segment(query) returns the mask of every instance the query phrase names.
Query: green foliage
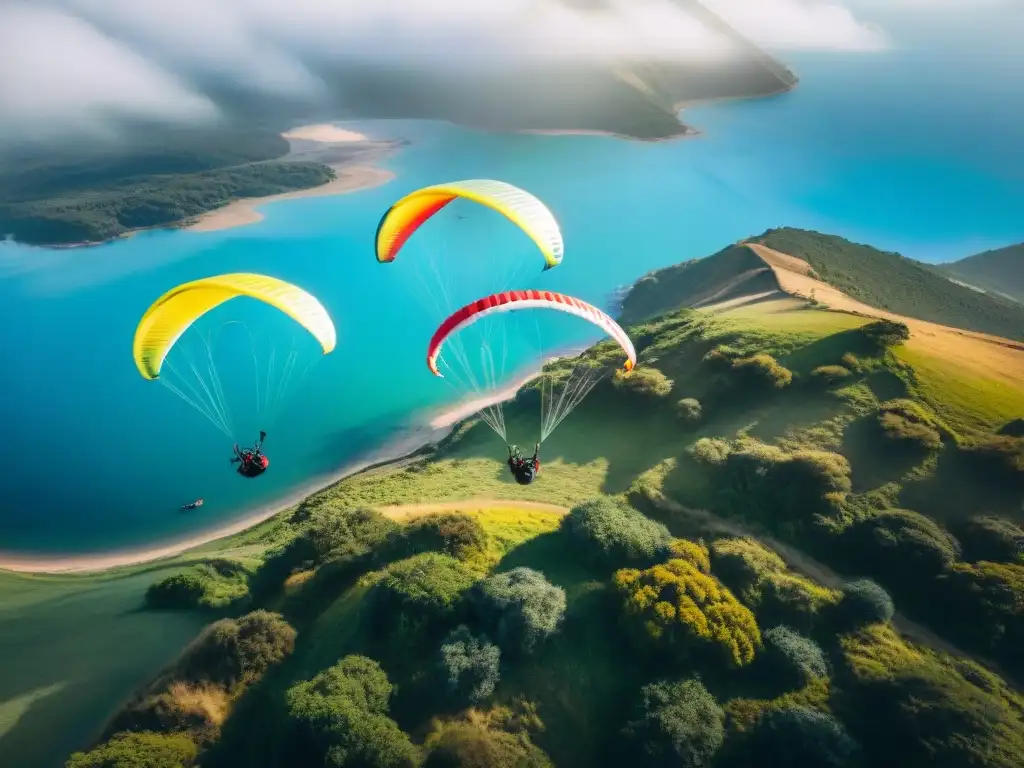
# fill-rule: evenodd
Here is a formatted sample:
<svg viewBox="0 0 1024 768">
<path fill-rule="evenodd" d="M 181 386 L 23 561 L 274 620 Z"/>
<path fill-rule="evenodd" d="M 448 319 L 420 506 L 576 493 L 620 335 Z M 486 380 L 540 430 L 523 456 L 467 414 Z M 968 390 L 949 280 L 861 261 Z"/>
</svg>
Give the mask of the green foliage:
<svg viewBox="0 0 1024 768">
<path fill-rule="evenodd" d="M 1024 492 L 1024 438 L 999 435 L 995 435 L 962 449 L 962 454 L 982 482 L 997 483 L 1009 490 Z"/>
<path fill-rule="evenodd" d="M 812 381 L 822 386 L 830 387 L 842 383 L 851 376 L 851 370 L 841 365 L 825 365 L 814 368 L 811 372 L 811 377 Z"/>
<path fill-rule="evenodd" d="M 730 369 L 734 361 L 743 356 L 742 352 L 728 345 L 722 344 L 716 346 L 706 353 L 702 361 L 714 371 L 724 371 Z"/>
<path fill-rule="evenodd" d="M 752 662 L 761 642 L 760 632 L 753 614 L 735 599 L 732 593 L 712 576 L 702 573 L 692 564 L 683 560 L 671 560 L 643 571 L 632 569 L 623 569 L 615 572 L 613 586 L 622 599 L 626 615 L 643 630 L 643 634 L 658 647 L 664 648 L 678 656 L 684 656 L 694 648 L 704 645 L 714 646 L 731 666 L 742 667 Z"/>
<path fill-rule="evenodd" d="M 896 399 L 880 404 L 878 411 L 878 423 L 884 436 L 889 440 L 918 447 L 927 450 L 936 450 L 942 447 L 942 438 L 935 417 L 920 404 L 908 399 Z"/>
<path fill-rule="evenodd" d="M 811 450 L 801 450 L 789 454 L 770 468 L 766 476 L 766 484 L 770 492 L 768 497 L 776 513 L 789 519 L 802 518 L 815 513 L 829 515 L 852 489 L 851 468 L 847 458 L 834 452 Z"/>
<path fill-rule="evenodd" d="M 1024 530 L 1014 522 L 1003 518 L 992 516 L 972 516 L 958 532 L 958 538 L 962 545 L 966 559 L 972 562 L 985 561 L 1000 563 L 1024 563 Z"/>
<path fill-rule="evenodd" d="M 873 581 L 864 578 L 847 583 L 842 590 L 842 598 L 838 605 L 838 614 L 841 621 L 847 626 L 859 627 L 870 624 L 889 621 L 895 613 L 895 606 L 887 591 Z"/>
<path fill-rule="evenodd" d="M 806 632 L 812 630 L 821 611 L 838 602 L 839 594 L 789 570 L 779 555 L 751 538 L 730 538 L 716 540 L 712 547 L 713 572 L 753 611 L 762 625 L 786 623 Z"/>
<path fill-rule="evenodd" d="M 692 454 L 697 461 L 713 466 L 720 466 L 724 465 L 732 450 L 731 446 L 726 440 L 715 438 L 701 438 L 692 446 Z"/>
<path fill-rule="evenodd" d="M 858 333 L 867 340 L 876 351 L 882 351 L 908 341 L 910 337 L 909 327 L 904 323 L 887 319 L 880 319 L 859 327 Z"/>
<path fill-rule="evenodd" d="M 979 667 L 906 645 L 889 627 L 877 626 L 842 638 L 841 644 L 847 677 L 842 684 L 847 695 L 842 708 L 847 722 L 866 748 L 869 765 L 890 768 L 923 765 L 945 768 L 976 766 L 983 768 L 1009 768 L 1020 765 L 1020 755 L 1024 753 L 1024 724 L 1021 720 L 1024 702 L 996 678 Z"/>
<path fill-rule="evenodd" d="M 679 682 L 664 681 L 643 686 L 634 717 L 624 728 L 624 735 L 630 743 L 631 763 L 652 768 L 702 768 L 710 765 L 724 741 L 724 713 L 714 698 L 698 679 Z"/>
<path fill-rule="evenodd" d="M 955 327 L 995 334 L 1020 340 L 1024 334 L 1024 306 L 984 294 L 956 284 L 941 276 L 932 268 L 896 254 L 853 243 L 839 237 L 791 228 L 773 229 L 751 240 L 808 262 L 822 280 L 866 304 L 900 314 Z"/>
<path fill-rule="evenodd" d="M 107 729 L 108 734 L 123 731 L 149 731 L 162 733 L 185 732 L 199 745 L 216 739 L 229 705 L 229 695 L 224 689 L 209 684 L 191 685 L 181 682 L 172 682 L 162 691 L 143 696 L 128 706 L 117 715 Z"/>
<path fill-rule="evenodd" d="M 426 745 L 430 750 L 423 768 L 551 768 L 551 763 L 547 756 L 533 744 L 525 733 L 515 734 L 489 728 L 477 722 L 450 722 L 442 725 L 428 737 Z"/>
<path fill-rule="evenodd" d="M 294 651 L 296 632 L 279 614 L 258 610 L 236 619 L 225 619 L 212 624 L 202 636 L 191 646 L 179 663 L 179 673 L 184 680 L 191 682 L 210 682 L 230 690 L 240 685 L 252 683 L 262 677 L 269 667 L 280 662 Z"/>
<path fill-rule="evenodd" d="M 997 434 L 1001 436 L 1008 437 L 1024 438 L 1024 418 L 1017 418 L 1005 424 L 999 429 Z"/>
<path fill-rule="evenodd" d="M 780 364 L 771 354 L 763 353 L 736 359 L 730 364 L 734 380 L 746 389 L 758 391 L 783 389 L 791 384 L 793 376 L 791 371 Z"/>
<path fill-rule="evenodd" d="M 673 539 L 670 543 L 668 549 L 668 558 L 687 561 L 703 574 L 711 574 L 710 552 L 704 544 L 685 539 Z"/>
<path fill-rule="evenodd" d="M 801 688 L 815 678 L 827 677 L 828 673 L 828 665 L 825 655 L 818 644 L 788 627 L 780 625 L 771 628 L 763 633 L 765 649 L 764 658 L 773 668 L 773 672 L 793 688 Z"/>
<path fill-rule="evenodd" d="M 358 766 L 362 768 L 411 768 L 418 763 L 417 752 L 407 736 L 387 714 L 392 685 L 378 663 L 366 657 L 353 655 L 347 657 L 310 680 L 298 683 L 288 690 L 286 696 L 289 717 L 295 727 L 295 743 L 292 759 L 296 765 Z"/>
<path fill-rule="evenodd" d="M 686 424 L 695 424 L 701 421 L 703 410 L 701 404 L 696 398 L 683 398 L 676 403 L 676 412 L 679 418 Z"/>
<path fill-rule="evenodd" d="M 492 575 L 476 585 L 470 594 L 470 601 L 477 616 L 504 652 L 514 655 L 530 654 L 559 629 L 565 614 L 566 598 L 564 589 L 550 584 L 541 572 L 525 567 L 518 567 L 509 571 Z"/>
<path fill-rule="evenodd" d="M 475 582 L 476 576 L 467 566 L 451 556 L 437 553 L 424 553 L 391 565 L 376 586 L 377 603 L 376 611 L 382 626 L 392 627 L 397 620 L 409 631 L 414 632 L 421 628 L 441 627 L 457 615 L 464 594 Z"/>
<path fill-rule="evenodd" d="M 259 197 L 318 186 L 330 182 L 335 172 L 322 164 L 300 162 L 266 162 L 190 174 L 144 177 L 124 181 L 115 186 L 71 192 L 60 196 L 21 201 L 0 201 L 0 230 L 22 242 L 45 245 L 100 241 L 115 237 L 135 228 L 168 226 L 218 208 L 242 197 Z"/>
<path fill-rule="evenodd" d="M 852 768 L 859 765 L 859 746 L 834 717 L 803 706 L 769 710 L 743 735 L 738 751 L 741 756 L 736 765 L 757 766 L 761 768 Z"/>
<path fill-rule="evenodd" d="M 630 566 L 646 567 L 665 557 L 672 537 L 665 526 L 650 519 L 627 503 L 608 497 L 602 497 L 577 505 L 562 520 L 561 526 L 569 541 L 585 559 L 599 567 L 610 570 L 617 567 Z"/>
<path fill-rule="evenodd" d="M 474 636 L 466 626 L 461 625 L 446 638 L 441 646 L 438 663 L 442 677 L 452 698 L 462 706 L 477 704 L 492 694 L 500 678 L 500 649 L 483 637 Z"/>
<path fill-rule="evenodd" d="M 612 385 L 617 389 L 635 397 L 650 400 L 659 400 L 668 397 L 672 390 L 673 382 L 662 372 L 656 368 L 645 366 L 633 370 L 627 373 L 620 370 L 615 373 L 612 379 Z"/>
<path fill-rule="evenodd" d="M 145 732 L 127 732 L 114 735 L 110 740 L 85 753 L 81 752 L 74 753 L 67 761 L 66 768 L 191 768 L 198 754 L 198 748 L 188 736 L 181 734 L 165 734 Z"/>
<path fill-rule="evenodd" d="M 970 639 L 988 651 L 995 651 L 999 656 L 1008 658 L 1015 667 L 1024 667 L 1018 654 L 1024 637 L 1024 565 L 981 562 L 975 564 L 957 563 L 942 582 L 942 594 L 946 607 L 955 615 L 959 635 Z"/>
<path fill-rule="evenodd" d="M 296 538 L 288 547 L 294 551 L 292 560 L 303 569 L 314 567 L 334 559 L 363 555 L 379 545 L 400 530 L 400 526 L 375 510 L 363 508 L 349 509 L 324 506 L 312 513 Z"/>
<path fill-rule="evenodd" d="M 425 552 L 440 552 L 464 561 L 478 557 L 487 549 L 489 537 L 479 522 L 471 516 L 457 513 L 438 513 L 417 518 L 398 529 L 389 548 L 399 557 L 407 557 Z"/>
<path fill-rule="evenodd" d="M 851 526 L 842 537 L 847 557 L 851 560 L 869 564 L 874 573 L 894 580 L 917 581 L 948 571 L 960 556 L 960 546 L 954 537 L 932 520 L 913 511 L 898 509 L 888 509 Z"/>
<path fill-rule="evenodd" d="M 196 608 L 219 609 L 244 600 L 248 595 L 248 571 L 240 562 L 224 559 L 219 559 L 194 566 L 183 572 L 169 576 L 151 585 L 147 590 L 145 599 L 148 607 L 154 609 L 192 609 Z"/>
</svg>

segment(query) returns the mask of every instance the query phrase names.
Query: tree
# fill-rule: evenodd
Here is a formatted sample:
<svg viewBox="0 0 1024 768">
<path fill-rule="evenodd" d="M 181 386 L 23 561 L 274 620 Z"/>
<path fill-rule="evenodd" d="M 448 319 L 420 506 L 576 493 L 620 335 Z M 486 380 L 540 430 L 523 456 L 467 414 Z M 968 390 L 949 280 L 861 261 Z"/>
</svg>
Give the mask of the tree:
<svg viewBox="0 0 1024 768">
<path fill-rule="evenodd" d="M 844 727 L 832 717 L 822 712 L 804 707 L 792 707 L 767 711 L 742 738 L 738 752 L 744 757 L 736 763 L 761 768 L 851 768 L 859 763 L 859 746 L 847 733 Z"/>
<path fill-rule="evenodd" d="M 790 385 L 793 377 L 792 372 L 783 366 L 772 356 L 766 353 L 762 353 L 747 357 L 738 358 L 732 361 L 731 368 L 733 379 L 745 389 L 752 391 L 781 390 Z"/>
<path fill-rule="evenodd" d="M 503 651 L 515 654 L 530 654 L 559 629 L 564 616 L 566 605 L 565 590 L 549 583 L 542 573 L 525 567 L 518 567 L 509 571 L 492 575 L 475 586 L 470 594 L 470 602 L 491 636 L 495 638 Z"/>
<path fill-rule="evenodd" d="M 665 398 L 671 393 L 673 382 L 662 372 L 656 368 L 648 367 L 634 369 L 627 373 L 620 370 L 616 372 L 612 379 L 612 385 L 617 389 L 641 399 L 652 400 L 659 400 Z"/>
<path fill-rule="evenodd" d="M 696 647 L 709 646 L 716 648 L 732 666 L 741 667 L 751 663 L 761 642 L 760 632 L 753 614 L 735 598 L 729 590 L 712 576 L 702 573 L 692 564 L 683 560 L 674 559 L 646 570 L 624 569 L 616 572 L 613 579 L 614 588 L 622 598 L 625 612 L 655 646 L 683 656 Z"/>
<path fill-rule="evenodd" d="M 818 644 L 788 627 L 780 625 L 769 629 L 763 635 L 765 650 L 764 658 L 771 666 L 774 672 L 784 683 L 787 687 L 799 688 L 816 678 L 826 677 L 828 673 L 828 665 L 824 653 Z"/>
<path fill-rule="evenodd" d="M 461 625 L 445 639 L 441 647 L 438 662 L 439 670 L 450 694 L 461 705 L 477 704 L 492 694 L 500 678 L 500 649 L 483 637 L 474 636 L 465 625 Z"/>
<path fill-rule="evenodd" d="M 196 682 L 209 681 L 230 690 L 239 685 L 252 683 L 260 678 L 270 666 L 278 663 L 291 654 L 294 649 L 296 632 L 279 614 L 258 610 L 237 619 L 226 619 L 214 623 L 185 654 L 180 664 L 182 675 L 186 681 Z"/>
<path fill-rule="evenodd" d="M 910 339 L 910 332 L 908 326 L 901 322 L 883 319 L 866 324 L 859 329 L 860 334 L 878 350 L 882 351 L 890 347 L 896 346 Z"/>
<path fill-rule="evenodd" d="M 851 376 L 851 371 L 842 365 L 824 365 L 816 368 L 811 371 L 811 378 L 813 382 L 826 387 L 842 383 Z"/>
<path fill-rule="evenodd" d="M 310 680 L 298 683 L 287 691 L 286 699 L 289 716 L 296 728 L 293 758 L 296 765 L 359 766 L 363 768 L 412 768 L 417 762 L 417 753 L 409 738 L 387 714 L 392 686 L 377 662 L 363 656 L 349 656 Z"/>
<path fill-rule="evenodd" d="M 423 768 L 551 768 L 551 763 L 546 754 L 533 744 L 525 734 L 513 734 L 488 728 L 474 722 L 454 722 L 445 724 L 427 739 L 427 745 L 430 750 Z"/>
<path fill-rule="evenodd" d="M 887 591 L 873 581 L 865 579 L 848 582 L 842 589 L 842 598 L 837 607 L 839 618 L 844 625 L 856 627 L 874 623 L 889 622 L 896 611 L 893 602 Z"/>
<path fill-rule="evenodd" d="M 949 571 L 961 553 L 959 542 L 931 519 L 912 511 L 899 509 L 888 509 L 849 527 L 843 537 L 849 549 L 849 557 L 872 563 L 875 572 L 884 577 L 918 582 Z"/>
<path fill-rule="evenodd" d="M 422 628 L 440 627 L 457 615 L 464 594 L 476 580 L 476 575 L 462 563 L 451 556 L 435 553 L 424 553 L 391 565 L 376 587 L 377 603 L 376 613 L 383 626 L 393 626 L 393 619 L 400 618 L 407 630 L 415 632 Z"/>
<path fill-rule="evenodd" d="M 634 508 L 623 502 L 607 497 L 601 497 L 575 506 L 562 520 L 561 526 L 568 539 L 586 559 L 597 567 L 610 569 L 625 566 L 647 566 L 664 558 L 667 553 L 671 537 L 665 526 L 650 519 Z"/>
<path fill-rule="evenodd" d="M 1024 563 L 1024 530 L 1012 521 L 994 516 L 975 516 L 970 518 L 960 531 L 958 537 L 963 546 L 966 558 L 973 562 L 984 561 L 1003 563 Z"/>
<path fill-rule="evenodd" d="M 399 529 L 390 550 L 399 557 L 407 557 L 425 552 L 440 552 L 464 561 L 482 553 L 486 549 L 488 542 L 488 535 L 477 519 L 461 513 L 440 513 L 417 518 Z"/>
<path fill-rule="evenodd" d="M 682 421 L 687 424 L 697 424 L 701 420 L 703 411 L 700 402 L 694 398 L 683 398 L 677 402 L 676 407 L 677 414 Z"/>
<path fill-rule="evenodd" d="M 199 752 L 194 742 L 185 734 L 166 734 L 147 732 L 123 732 L 115 735 L 108 741 L 87 752 L 78 752 L 71 755 L 66 764 L 66 768 L 191 768 Z"/>
<path fill-rule="evenodd" d="M 680 682 L 660 682 L 644 686 L 634 717 L 624 728 L 623 734 L 632 746 L 630 753 L 640 765 L 652 768 L 701 768 L 711 765 L 715 755 L 724 741 L 724 713 L 713 697 L 699 680 L 687 680 Z"/>
</svg>

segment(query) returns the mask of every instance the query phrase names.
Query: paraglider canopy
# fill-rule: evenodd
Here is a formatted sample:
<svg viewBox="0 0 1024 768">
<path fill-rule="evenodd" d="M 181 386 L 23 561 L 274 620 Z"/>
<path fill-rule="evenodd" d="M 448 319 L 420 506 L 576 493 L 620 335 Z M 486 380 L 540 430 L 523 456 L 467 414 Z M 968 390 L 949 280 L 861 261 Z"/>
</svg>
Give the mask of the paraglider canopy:
<svg viewBox="0 0 1024 768">
<path fill-rule="evenodd" d="M 272 277 L 254 274 L 236 273 L 211 277 L 183 284 L 167 292 L 153 303 L 139 322 L 134 339 L 133 354 L 136 365 L 141 375 L 148 380 L 158 379 L 166 355 L 185 331 L 204 314 L 231 299 L 242 296 L 254 298 L 276 308 L 290 316 L 312 334 L 321 345 L 325 354 L 331 352 L 336 344 L 336 333 L 333 323 L 324 308 L 316 298 L 298 287 Z"/>
<path fill-rule="evenodd" d="M 376 238 L 376 255 L 378 262 L 386 263 L 394 261 L 406 241 L 421 225 L 454 200 L 462 198 L 484 205 L 502 214 L 524 231 L 540 249 L 546 263 L 545 269 L 561 264 L 564 248 L 560 228 L 553 214 L 538 198 L 526 191 L 505 182 L 494 180 L 466 180 L 446 183 L 419 189 L 404 197 L 391 206 L 379 222 Z"/>
</svg>

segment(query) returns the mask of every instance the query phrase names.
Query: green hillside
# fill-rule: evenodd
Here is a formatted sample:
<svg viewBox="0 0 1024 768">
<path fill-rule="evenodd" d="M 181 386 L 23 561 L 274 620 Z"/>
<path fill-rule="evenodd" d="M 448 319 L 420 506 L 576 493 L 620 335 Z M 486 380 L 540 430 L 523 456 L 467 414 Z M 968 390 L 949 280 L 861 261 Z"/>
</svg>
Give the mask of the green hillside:
<svg viewBox="0 0 1024 768">
<path fill-rule="evenodd" d="M 991 293 L 1024 303 L 1024 243 L 999 249 L 987 251 L 950 263 L 939 265 L 941 270 L 954 278 L 970 284 Z"/>
<path fill-rule="evenodd" d="M 247 579 L 225 564 L 190 566 L 149 591 L 149 611 L 194 607 L 211 618 L 227 614 L 119 712 L 94 750 L 72 758 L 70 768 L 103 765 L 115 755 L 164 755 L 167 766 L 504 766 L 697 765 L 719 768 L 749 766 L 1013 768 L 1024 751 L 1019 643 L 1024 634 L 1023 442 L 1015 421 L 1024 410 L 1024 385 L 991 404 L 1001 434 L 978 422 L 967 436 L 926 351 L 907 362 L 899 325 L 815 309 L 792 298 L 775 298 L 723 312 L 673 311 L 629 327 L 641 359 L 636 372 L 601 384 L 543 445 L 541 476 L 525 489 L 509 479 L 502 443 L 481 423 L 470 420 L 427 455 L 353 476 L 314 495 L 258 531 L 211 546 L 265 550 Z M 528 388 L 505 410 L 509 436 L 527 443 L 537 431 L 537 398 Z M 748 270 L 736 248 L 718 261 L 719 291 Z M 958 371 L 960 385 L 986 390 L 985 369 Z M 636 295 L 667 306 L 675 304 L 665 279 L 662 293 Z"/>
<path fill-rule="evenodd" d="M 959 328 L 992 334 L 1015 340 L 1024 340 L 1024 306 L 1009 300 L 979 292 L 952 282 L 925 265 L 896 253 L 881 251 L 869 246 L 850 242 L 840 237 L 792 228 L 771 229 L 749 240 L 807 261 L 820 279 L 865 303 L 898 314 Z"/>
</svg>

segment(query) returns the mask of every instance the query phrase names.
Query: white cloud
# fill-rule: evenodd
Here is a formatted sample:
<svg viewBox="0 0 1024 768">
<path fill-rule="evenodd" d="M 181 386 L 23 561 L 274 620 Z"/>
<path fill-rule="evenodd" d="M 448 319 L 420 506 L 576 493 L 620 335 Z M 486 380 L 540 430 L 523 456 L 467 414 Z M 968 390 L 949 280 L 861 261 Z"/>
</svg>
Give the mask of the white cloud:
<svg viewBox="0 0 1024 768">
<path fill-rule="evenodd" d="M 130 115 L 173 121 L 210 120 L 218 111 L 208 99 L 192 91 L 178 79 L 134 51 L 107 38 L 83 20 L 49 8 L 12 5 L 0 8 L 0 50 L 6 63 L 0 69 L 0 133 L 22 137 L 37 135 L 39 131 L 65 132 L 70 128 L 100 135 L 110 129 L 112 120 Z"/>
<path fill-rule="evenodd" d="M 110 130 L 120 116 L 135 115 L 171 120 L 208 120 L 217 113 L 205 91 L 222 84 L 315 105 L 327 88 L 320 75 L 324 62 L 355 62 L 374 66 L 398 65 L 460 72 L 533 60 L 601 61 L 655 57 L 682 60 L 729 55 L 729 42 L 669 0 L 605 0 L 599 8 L 583 10 L 563 0 L 371 0 L 48 0 L 26 0 L 0 7 L 0 136 L 38 131 Z M 706 4 L 754 41 L 776 50 L 799 49 L 873 50 L 884 45 L 884 36 L 864 24 L 836 0 L 705 0 Z"/>
<path fill-rule="evenodd" d="M 887 47 L 887 38 L 882 30 L 857 18 L 847 4 L 826 0 L 704 0 L 705 4 L 751 40 L 766 47 L 779 50 L 815 50 L 874 51 Z"/>
</svg>

